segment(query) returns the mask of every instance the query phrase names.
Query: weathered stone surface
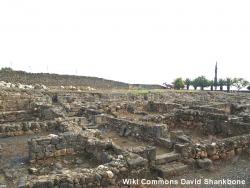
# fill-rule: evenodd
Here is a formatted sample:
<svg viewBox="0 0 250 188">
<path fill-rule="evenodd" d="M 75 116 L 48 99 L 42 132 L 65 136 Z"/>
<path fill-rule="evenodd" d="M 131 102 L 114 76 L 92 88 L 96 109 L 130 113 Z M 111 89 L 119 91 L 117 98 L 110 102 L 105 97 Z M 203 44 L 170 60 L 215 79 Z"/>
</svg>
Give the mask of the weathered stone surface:
<svg viewBox="0 0 250 188">
<path fill-rule="evenodd" d="M 141 146 L 137 147 L 131 149 L 133 150 L 129 150 L 134 153 L 135 153 L 148 160 L 149 161 L 154 161 L 156 158 L 156 147 L 152 146 L 150 146 L 144 147 Z"/>
<path fill-rule="evenodd" d="M 163 178 L 168 178 L 176 175 L 180 175 L 186 173 L 186 172 L 188 168 L 188 166 L 183 164 L 184 163 L 176 162 L 172 162 L 174 163 L 170 163 L 163 165 L 157 165 L 154 170 L 155 170 L 158 175 L 159 176 Z"/>
<path fill-rule="evenodd" d="M 156 156 L 156 165 L 169 163 L 170 162 L 176 161 L 180 159 L 181 157 L 182 156 L 178 153 L 173 152 L 171 153 L 167 153 L 159 155 Z"/>
<path fill-rule="evenodd" d="M 135 169 L 139 167 L 142 167 L 147 165 L 147 160 L 145 160 L 145 159 L 141 157 L 138 157 L 134 159 L 130 159 L 127 161 L 128 165 L 131 169 Z"/>
<path fill-rule="evenodd" d="M 197 164 L 200 168 L 205 169 L 210 169 L 212 165 L 212 161 L 210 159 L 206 158 L 202 159 L 198 159 L 196 160 L 197 162 Z"/>
</svg>

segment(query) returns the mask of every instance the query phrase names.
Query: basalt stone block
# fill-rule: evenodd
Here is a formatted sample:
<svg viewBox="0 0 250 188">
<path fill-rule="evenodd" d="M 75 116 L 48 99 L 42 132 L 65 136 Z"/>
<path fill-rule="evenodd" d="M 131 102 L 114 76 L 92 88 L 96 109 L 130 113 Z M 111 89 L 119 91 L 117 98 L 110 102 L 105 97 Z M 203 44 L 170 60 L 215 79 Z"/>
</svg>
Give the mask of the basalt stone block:
<svg viewBox="0 0 250 188">
<path fill-rule="evenodd" d="M 175 131 L 170 131 L 170 140 L 174 142 L 176 142 L 177 141 L 179 136 L 183 136 L 184 134 L 182 130 L 179 130 Z"/>
<path fill-rule="evenodd" d="M 50 152 L 54 152 L 55 150 L 55 145 L 49 144 L 51 145 L 48 145 L 45 149 L 45 151 Z"/>
<path fill-rule="evenodd" d="M 217 150 L 216 149 L 216 144 L 214 143 L 215 144 L 211 144 L 206 146 L 207 154 L 208 156 L 212 156 L 216 154 Z"/>
<path fill-rule="evenodd" d="M 65 149 L 67 145 L 66 143 L 61 142 L 57 144 L 56 145 L 56 149 L 60 150 L 61 149 Z"/>
<path fill-rule="evenodd" d="M 143 167 L 147 165 L 147 160 L 141 157 L 136 157 L 138 158 L 132 159 L 127 160 L 127 162 L 129 166 L 129 168 L 133 169 L 136 168 Z"/>
<path fill-rule="evenodd" d="M 190 156 L 191 155 L 193 155 L 192 150 L 191 152 L 190 146 L 187 142 L 186 144 L 176 144 L 174 145 L 174 149 L 176 153 L 180 153 L 182 157 L 186 158 Z"/>
<path fill-rule="evenodd" d="M 25 131 L 29 131 L 30 129 L 29 124 L 27 123 L 23 123 L 22 126 L 22 130 Z"/>
<path fill-rule="evenodd" d="M 164 164 L 169 162 L 176 161 L 180 159 L 180 155 L 179 153 L 171 152 L 172 153 L 167 153 L 159 155 L 156 156 L 156 162 L 157 166 L 159 164 Z"/>
<path fill-rule="evenodd" d="M 210 169 L 212 165 L 212 161 L 210 159 L 206 158 L 202 159 L 197 159 L 197 163 L 198 167 L 199 167 L 203 169 Z"/>
<path fill-rule="evenodd" d="M 156 159 L 156 147 L 152 146 L 142 147 L 138 146 L 140 147 L 133 148 L 132 151 L 132 152 L 137 154 L 146 159 L 150 161 L 152 161 Z"/>
<path fill-rule="evenodd" d="M 172 149 L 173 147 L 173 142 L 171 142 L 171 140 L 167 138 L 159 138 L 158 141 L 160 145 L 162 145 L 167 148 Z"/>
<path fill-rule="evenodd" d="M 1 125 L 0 128 L 0 133 L 4 133 L 5 131 L 5 126 Z"/>
<path fill-rule="evenodd" d="M 43 147 L 40 145 L 35 144 L 31 146 L 31 151 L 35 153 L 42 152 L 44 151 L 44 147 Z"/>
<path fill-rule="evenodd" d="M 59 138 L 57 137 L 52 137 L 51 142 L 52 145 L 56 145 L 59 144 Z"/>
<path fill-rule="evenodd" d="M 38 144 L 41 145 L 49 145 L 51 142 L 51 138 L 45 137 L 42 137 L 35 139 Z"/>
</svg>

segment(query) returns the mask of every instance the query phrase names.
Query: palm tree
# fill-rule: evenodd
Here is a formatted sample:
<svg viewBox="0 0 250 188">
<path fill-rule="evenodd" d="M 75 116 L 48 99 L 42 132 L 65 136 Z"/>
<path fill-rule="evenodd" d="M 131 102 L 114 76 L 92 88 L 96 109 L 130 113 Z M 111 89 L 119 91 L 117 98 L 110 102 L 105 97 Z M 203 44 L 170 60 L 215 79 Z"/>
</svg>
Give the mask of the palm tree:
<svg viewBox="0 0 250 188">
<path fill-rule="evenodd" d="M 234 80 L 230 78 L 226 78 L 226 80 L 227 92 L 230 92 L 230 89 L 234 82 Z"/>
<path fill-rule="evenodd" d="M 223 91 L 223 87 L 225 84 L 225 80 L 223 79 L 219 79 L 218 83 L 220 87 L 220 91 Z"/>
</svg>

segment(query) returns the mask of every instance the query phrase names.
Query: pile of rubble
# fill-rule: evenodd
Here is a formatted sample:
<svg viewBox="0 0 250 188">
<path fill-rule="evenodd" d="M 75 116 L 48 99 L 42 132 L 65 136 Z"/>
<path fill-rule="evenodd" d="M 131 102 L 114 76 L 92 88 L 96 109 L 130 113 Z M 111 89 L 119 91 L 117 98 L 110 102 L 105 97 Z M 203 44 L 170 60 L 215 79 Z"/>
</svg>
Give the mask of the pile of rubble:
<svg viewBox="0 0 250 188">
<path fill-rule="evenodd" d="M 14 88 L 21 89 L 25 90 L 25 89 L 29 90 L 36 89 L 46 90 L 48 89 L 47 86 L 46 86 L 42 84 L 29 85 L 25 84 L 17 83 L 16 84 L 2 81 L 0 81 L 0 88 Z"/>
</svg>

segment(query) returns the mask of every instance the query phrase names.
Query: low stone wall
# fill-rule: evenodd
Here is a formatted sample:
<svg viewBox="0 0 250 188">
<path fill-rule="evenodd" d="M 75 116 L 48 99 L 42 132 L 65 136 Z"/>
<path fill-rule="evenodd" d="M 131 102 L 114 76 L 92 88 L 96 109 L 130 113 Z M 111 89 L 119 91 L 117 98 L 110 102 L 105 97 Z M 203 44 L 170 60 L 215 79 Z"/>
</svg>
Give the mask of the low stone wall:
<svg viewBox="0 0 250 188">
<path fill-rule="evenodd" d="M 12 111 L 0 112 L 0 125 L 1 127 L 1 123 L 13 122 L 24 121 L 29 121 L 36 120 L 38 114 L 33 114 L 28 111 L 23 110 L 21 111 Z"/>
<path fill-rule="evenodd" d="M 250 104 L 232 104 L 230 108 L 231 114 L 235 114 L 246 113 L 250 113 Z"/>
<path fill-rule="evenodd" d="M 122 179 L 129 178 L 144 178 L 148 176 L 149 170 L 146 160 L 139 156 L 135 154 L 129 154 L 124 156 L 120 155 L 112 161 L 108 163 L 99 166 L 95 168 L 88 169 L 84 168 L 79 169 L 79 168 L 72 170 L 66 169 L 62 169 L 60 173 L 42 176 L 29 176 L 26 182 L 20 182 L 19 187 L 39 188 L 44 187 L 76 187 L 74 188 L 81 187 L 110 187 L 115 186 L 113 187 L 123 186 Z"/>
<path fill-rule="evenodd" d="M 145 109 L 145 110 L 151 112 L 166 113 L 171 112 L 175 109 L 181 109 L 183 106 L 179 104 L 173 103 L 159 103 L 151 101 L 150 101 L 146 104 Z"/>
<path fill-rule="evenodd" d="M 36 133 L 52 131 L 59 130 L 63 131 L 63 127 L 60 127 L 60 126 L 59 122 L 55 121 L 40 121 L 42 122 L 35 121 L 32 121 L 28 122 L 23 122 L 3 124 L 0 125 L 0 137 L 9 136 L 15 136 L 19 135 Z"/>
<path fill-rule="evenodd" d="M 8 123 L 0 124 L 0 137 L 13 136 L 28 134 L 31 134 L 44 132 L 66 132 L 71 130 L 77 128 L 81 129 L 85 127 L 86 123 L 85 118 L 83 117 L 75 117 L 73 118 L 69 118 L 65 119 L 59 118 L 54 120 L 46 121 L 29 121 L 12 123 Z"/>
<path fill-rule="evenodd" d="M 190 129 L 202 129 L 206 123 L 210 120 L 216 120 L 219 122 L 224 121 L 222 122 L 228 121 L 228 116 L 223 114 L 218 114 L 210 113 L 202 111 L 189 109 L 184 109 L 186 110 L 179 110 L 174 114 L 174 118 L 173 123 L 174 121 L 174 126 L 178 127 L 182 127 Z"/>
<path fill-rule="evenodd" d="M 160 124 L 151 124 L 143 123 L 133 122 L 123 119 L 114 118 L 109 116 L 103 115 L 99 115 L 95 116 L 95 121 L 97 125 L 101 128 L 107 128 L 113 130 L 117 132 L 122 136 L 130 136 L 138 138 L 144 140 L 149 140 L 153 141 L 158 138 L 165 137 L 167 129 L 166 125 Z"/>
<path fill-rule="evenodd" d="M 218 141 L 211 144 L 196 144 L 196 145 L 185 143 L 187 144 L 176 144 L 175 146 L 175 150 L 176 152 L 181 154 L 183 158 L 192 158 L 196 159 L 203 158 L 209 158 L 213 160 L 222 159 L 229 159 L 241 153 L 242 151 L 250 146 L 250 134 L 245 135 L 226 138 Z"/>
<path fill-rule="evenodd" d="M 202 128 L 203 134 L 208 135 L 221 135 L 225 137 L 230 137 L 239 135 L 246 134 L 250 133 L 250 123 L 246 123 L 239 121 L 236 120 L 238 119 L 229 119 L 229 121 L 225 121 L 211 120 L 207 121 Z"/>
<path fill-rule="evenodd" d="M 67 155 L 71 155 L 77 153 L 85 153 L 93 155 L 96 159 L 102 163 L 112 161 L 112 156 L 107 152 L 110 150 L 118 152 L 120 150 L 115 150 L 111 142 L 102 141 L 94 137 L 100 135 L 100 132 L 96 130 L 87 130 L 80 133 L 76 133 L 68 132 L 58 135 L 51 134 L 51 135 L 29 140 L 28 144 L 29 148 L 29 155 L 31 161 L 45 159 L 51 157 L 55 157 Z"/>
<path fill-rule="evenodd" d="M 28 94 L 24 92 L 18 91 L 20 92 L 14 92 L 2 90 L 2 88 L 1 87 L 0 96 L 0 111 L 17 111 L 24 110 L 28 109 L 30 104 L 31 98 L 32 97 Z"/>
<path fill-rule="evenodd" d="M 200 133 L 206 135 L 220 135 L 226 137 L 233 136 L 237 136 L 237 135 L 250 133 L 250 125 L 249 123 L 245 123 L 243 122 L 243 118 L 224 114 L 213 113 L 195 110 L 187 109 L 185 110 L 179 110 L 175 113 L 174 124 L 175 127 L 179 127 L 191 129 L 196 129 L 200 130 Z"/>
<path fill-rule="evenodd" d="M 81 108 L 78 113 L 77 116 L 82 116 L 87 118 L 88 120 L 93 121 L 94 121 L 94 117 L 97 115 L 99 115 L 102 113 L 98 111 L 98 110 L 86 108 L 87 107 L 81 107 Z"/>
<path fill-rule="evenodd" d="M 86 130 L 79 133 L 66 132 L 60 135 L 51 135 L 34 139 L 32 139 L 28 142 L 30 159 L 35 160 L 45 159 L 51 157 L 55 157 L 65 155 L 70 155 L 76 153 L 80 153 L 84 152 L 94 157 L 98 162 L 104 164 L 94 168 L 89 169 L 84 168 L 71 170 L 67 169 L 62 169 L 60 173 L 43 176 L 29 176 L 26 182 L 21 182 L 20 187 L 41 188 L 39 187 L 81 187 L 79 186 L 88 187 L 108 187 L 112 185 L 117 185 L 121 184 L 121 178 L 133 178 L 146 177 L 149 173 L 148 160 L 135 153 L 137 152 L 122 151 L 110 142 L 104 141 L 97 138 L 100 133 L 98 130 Z M 141 155 L 146 152 L 139 152 Z M 152 154 L 156 151 L 152 149 Z"/>
<path fill-rule="evenodd" d="M 250 115 L 244 115 L 243 118 L 243 122 L 248 123 L 250 123 Z"/>
<path fill-rule="evenodd" d="M 181 121 L 185 122 L 186 121 L 200 122 L 205 121 L 209 119 L 216 120 L 227 121 L 228 119 L 228 115 L 223 114 L 213 113 L 203 111 L 188 109 L 184 109 L 186 110 L 180 110 L 176 111 L 175 116 L 176 120 L 181 122 Z"/>
<path fill-rule="evenodd" d="M 215 104 L 209 105 L 211 107 L 219 109 L 219 110 L 223 110 L 225 113 L 230 114 L 231 113 L 231 109 L 229 108 L 231 108 L 231 104 L 229 103 L 219 103 Z"/>
<path fill-rule="evenodd" d="M 33 121 L 36 120 L 51 120 L 58 117 L 62 117 L 63 116 L 60 111 L 61 109 L 50 106 L 42 105 L 37 105 L 36 103 L 32 103 L 30 109 L 26 110 L 16 111 L 10 111 L 0 112 L 0 124 L 4 123 L 13 122 Z"/>
<path fill-rule="evenodd" d="M 222 109 L 218 109 L 218 108 L 207 105 L 205 106 L 195 106 L 189 107 L 190 109 L 202 111 L 210 113 L 225 114 L 226 114 L 226 111 Z"/>
<path fill-rule="evenodd" d="M 39 188 L 44 187 L 48 188 L 57 187 L 70 187 L 74 188 L 81 187 L 108 187 L 113 185 L 117 185 L 117 181 L 118 177 L 121 173 L 128 173 L 124 163 L 119 162 L 119 166 L 117 163 L 115 167 L 112 167 L 112 165 L 101 165 L 96 168 L 88 169 L 76 169 L 72 171 L 73 170 L 63 169 L 61 173 L 62 174 L 55 174 L 35 177 L 34 179 L 31 179 L 24 183 L 18 186 L 20 187 Z"/>
<path fill-rule="evenodd" d="M 146 159 L 150 162 L 152 162 L 156 160 L 156 147 L 154 146 L 149 146 L 145 147 L 141 146 L 137 146 L 139 147 L 131 148 L 130 152 L 135 153 L 139 155 L 145 159 Z"/>
</svg>

